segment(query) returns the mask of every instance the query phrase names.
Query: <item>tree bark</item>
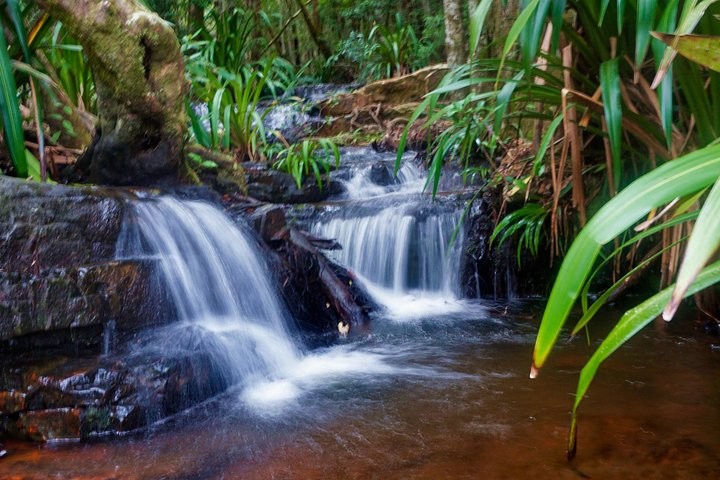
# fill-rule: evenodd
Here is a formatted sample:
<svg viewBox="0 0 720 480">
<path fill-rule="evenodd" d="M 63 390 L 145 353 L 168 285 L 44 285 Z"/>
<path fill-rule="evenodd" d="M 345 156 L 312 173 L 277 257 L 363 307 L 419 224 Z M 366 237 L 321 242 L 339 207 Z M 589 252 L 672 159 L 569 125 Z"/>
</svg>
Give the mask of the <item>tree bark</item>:
<svg viewBox="0 0 720 480">
<path fill-rule="evenodd" d="M 491 48 L 488 56 L 494 58 L 500 56 L 507 36 L 520 11 L 520 0 L 507 0 L 504 6 L 502 0 L 494 0 L 486 22 L 486 31 L 489 37 Z"/>
<path fill-rule="evenodd" d="M 445 27 L 445 42 L 447 63 L 452 67 L 463 64 L 467 60 L 466 35 L 466 31 L 463 19 L 462 0 L 443 0 Z"/>
<path fill-rule="evenodd" d="M 171 25 L 144 7 L 136 0 L 37 0 L 37 4 L 63 23 L 70 33 L 83 47 L 93 72 L 98 100 L 99 121 L 95 139 L 84 155 L 83 162 L 89 166 L 90 180 L 97 183 L 121 185 L 148 185 L 177 175 L 183 151 L 186 124 L 184 101 L 187 86 L 184 76 L 184 66 L 179 44 Z"/>
<path fill-rule="evenodd" d="M 297 0 L 297 4 L 302 14 L 313 42 L 315 43 L 322 54 L 326 58 L 330 58 L 332 55 L 332 50 L 329 45 L 322 36 L 322 27 L 320 23 L 315 23 L 315 14 L 309 11 L 307 6 L 311 1 Z"/>
</svg>

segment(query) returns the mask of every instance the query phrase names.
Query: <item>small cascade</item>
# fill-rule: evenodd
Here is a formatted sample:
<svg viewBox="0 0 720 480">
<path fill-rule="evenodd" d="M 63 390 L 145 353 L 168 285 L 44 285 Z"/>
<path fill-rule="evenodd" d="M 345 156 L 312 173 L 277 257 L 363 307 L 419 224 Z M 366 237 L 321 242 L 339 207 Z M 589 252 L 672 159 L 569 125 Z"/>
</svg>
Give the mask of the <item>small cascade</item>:
<svg viewBox="0 0 720 480">
<path fill-rule="evenodd" d="M 323 237 L 336 239 L 343 248 L 332 253 L 335 259 L 377 286 L 402 294 L 414 291 L 443 294 L 455 298 L 457 289 L 461 238 L 450 247 L 450 239 L 459 221 L 459 215 L 455 212 L 429 215 L 423 218 L 415 212 L 414 204 L 407 204 L 402 206 L 385 208 L 375 215 L 355 218 L 335 218 L 325 223 L 320 222 L 315 225 L 314 232 Z"/>
<path fill-rule="evenodd" d="M 457 307 L 460 296 L 460 274 L 462 258 L 463 231 L 459 228 L 463 205 L 453 200 L 432 201 L 429 195 L 423 193 L 428 174 L 407 154 L 397 175 L 393 175 L 396 154 L 391 152 L 377 152 L 367 147 L 342 150 L 342 162 L 348 172 L 340 180 L 345 188 L 340 207 L 329 206 L 309 227 L 317 236 L 335 239 L 343 248 L 328 253 L 332 258 L 360 277 L 377 302 L 385 306 L 393 317 L 415 317 L 430 313 L 437 307 L 447 311 L 451 302 Z M 451 242 L 455 230 L 458 236 Z"/>
<path fill-rule="evenodd" d="M 158 259 L 164 283 L 177 309 L 178 322 L 172 326 L 160 343 L 164 349 L 198 350 L 209 353 L 229 384 L 243 383 L 252 380 L 278 377 L 283 369 L 298 362 L 302 354 L 293 341 L 288 330 L 289 319 L 273 284 L 259 248 L 252 235 L 236 225 L 221 211 L 207 203 L 163 197 L 135 202 L 132 206 L 133 214 L 119 240 L 118 253 L 121 257 L 151 256 Z"/>
<path fill-rule="evenodd" d="M 422 191 L 425 181 L 425 173 L 412 162 L 407 162 L 398 170 L 396 178 L 391 175 L 392 167 L 381 163 L 368 166 L 357 167 L 354 175 L 349 179 L 343 182 L 348 198 L 352 200 L 360 200 L 385 195 L 391 193 L 416 193 Z"/>
</svg>

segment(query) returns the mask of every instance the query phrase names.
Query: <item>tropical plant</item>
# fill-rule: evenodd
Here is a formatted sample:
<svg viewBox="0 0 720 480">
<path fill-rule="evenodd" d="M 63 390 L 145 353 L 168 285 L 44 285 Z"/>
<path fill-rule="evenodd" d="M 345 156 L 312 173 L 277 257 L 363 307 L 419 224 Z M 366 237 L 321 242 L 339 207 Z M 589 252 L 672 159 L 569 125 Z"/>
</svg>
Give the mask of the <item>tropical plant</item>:
<svg viewBox="0 0 720 480">
<path fill-rule="evenodd" d="M 513 236 L 518 234 L 517 247 L 517 261 L 519 266 L 521 265 L 522 253 L 526 250 L 535 257 L 538 254 L 544 229 L 543 228 L 544 224 L 550 212 L 545 207 L 537 203 L 529 203 L 505 216 L 498 224 L 492 234 L 490 240 L 491 244 L 497 240 L 498 245 L 501 245 Z"/>
<path fill-rule="evenodd" d="M 395 24 L 392 29 L 384 26 L 375 26 L 368 35 L 368 42 L 376 44 L 377 48 L 374 49 L 375 57 L 375 63 L 379 66 L 385 77 L 399 76 L 409 72 L 410 67 L 412 63 L 412 57 L 418 46 L 418 40 L 412 26 L 404 23 L 400 14 L 398 12 L 395 17 Z"/>
<path fill-rule="evenodd" d="M 0 111 L 2 111 L 2 122 L 3 138 L 12 162 L 16 175 L 20 177 L 31 177 L 44 180 L 46 175 L 44 155 L 43 109 L 38 97 L 38 92 L 34 78 L 36 72 L 30 65 L 33 59 L 33 40 L 44 24 L 44 20 L 38 21 L 32 31 L 34 36 L 29 37 L 24 24 L 27 8 L 23 9 L 18 0 L 8 0 L 5 5 L 7 16 L 3 15 L 0 24 L 0 63 Z M 27 100 L 31 106 L 32 118 L 37 136 L 40 154 L 40 163 L 25 146 L 25 142 L 21 104 L 23 99 Z M 5 36 L 5 21 L 9 22 L 6 30 L 11 33 L 9 46 Z M 15 52 L 23 61 L 16 60 L 11 52 Z"/>
<path fill-rule="evenodd" d="M 262 153 L 260 148 L 266 141 L 266 134 L 263 124 L 264 117 L 275 107 L 275 103 L 271 103 L 261 108 L 260 104 L 268 72 L 273 64 L 268 61 L 263 71 L 252 70 L 246 80 L 242 75 L 221 71 L 221 76 L 212 80 L 211 85 L 219 85 L 214 91 L 208 104 L 208 118 L 203 118 L 188 104 L 187 112 L 191 121 L 191 130 L 197 142 L 208 149 L 234 150 L 239 161 L 254 160 Z"/>
<path fill-rule="evenodd" d="M 501 58 L 477 60 L 453 70 L 415 111 L 401 141 L 396 168 L 399 164 L 410 125 L 425 116 L 425 127 L 447 119 L 456 122 L 430 140 L 431 178 L 436 187 L 443 163 L 455 161 L 462 164 L 487 161 L 481 149 L 467 150 L 468 139 L 458 133 L 464 128 L 475 137 L 475 145 L 488 135 L 530 137 L 538 155 L 527 160 L 526 178 L 510 180 L 525 185 L 544 171 L 551 177 L 551 197 L 543 202 L 550 206 L 550 223 L 531 203 L 500 221 L 493 238 L 502 238 L 519 232 L 521 246 L 542 237 L 540 225 L 549 223 L 551 245 L 559 245 L 560 225 L 570 223 L 559 219 L 561 199 L 575 208 L 575 222 L 584 226 L 567 253 L 550 296 L 536 342 L 532 375 L 543 365 L 578 297 L 584 313 L 572 333 L 577 334 L 603 305 L 651 263 L 660 259 L 664 284 L 670 283 L 675 266 L 671 261 L 688 242 L 675 287 L 661 292 L 625 315 L 583 369 L 575 403 L 569 450 L 574 455 L 578 406 L 601 361 L 659 313 L 671 317 L 682 298 L 720 280 L 717 263 L 702 270 L 717 249 L 720 238 L 720 186 L 714 186 L 720 174 L 720 149 L 714 144 L 720 133 L 720 76 L 680 57 L 672 64 L 675 49 L 706 66 L 718 68 L 714 53 L 720 48 L 713 37 L 688 37 L 694 29 L 716 36 L 720 31 L 712 14 L 717 6 L 714 0 L 701 1 L 571 2 L 571 14 L 565 14 L 566 2 L 526 0 L 504 43 Z M 589 306 L 588 293 L 599 273 L 611 265 L 617 267 L 624 251 L 634 263 Z M 471 54 L 476 50 L 490 1 L 482 0 L 471 16 Z M 471 115 L 457 116 L 458 95 L 471 97 L 478 107 L 466 106 Z M 590 190 L 587 177 L 604 171 L 604 188 Z M 599 202 L 610 201 L 594 214 L 586 211 L 592 200 Z M 674 32 L 679 36 L 651 35 L 651 31 Z M 638 232 L 627 231 L 645 216 L 646 221 L 636 227 Z M 605 246 L 605 260 L 593 267 Z M 693 209 L 704 199 L 704 206 L 699 213 Z M 613 241 L 614 247 L 609 253 L 606 246 Z"/>
<path fill-rule="evenodd" d="M 300 144 L 291 145 L 277 132 L 275 132 L 283 147 L 271 153 L 275 159 L 273 166 L 275 169 L 289 173 L 295 179 L 298 189 L 302 188 L 303 179 L 308 176 L 314 175 L 318 188 L 322 189 L 322 178 L 323 172 L 327 177 L 334 163 L 335 168 L 339 167 L 340 156 L 338 146 L 328 139 L 305 139 Z"/>
<path fill-rule="evenodd" d="M 620 319 L 583 368 L 576 393 L 568 445 L 568 454 L 571 459 L 576 453 L 578 408 L 601 363 L 642 328 L 662 313 L 664 320 L 672 319 L 682 299 L 699 291 L 720 282 L 720 263 L 708 264 L 720 245 L 720 145 L 715 143 L 719 130 L 709 117 L 708 123 L 694 133 L 696 145 L 708 145 L 665 163 L 634 181 L 603 206 L 582 229 L 568 251 L 552 290 L 540 327 L 534 350 L 531 377 L 535 377 L 547 358 L 577 299 L 581 297 L 584 314 L 572 331 L 572 336 L 580 332 L 615 290 L 636 270 L 671 248 L 679 248 L 687 238 L 686 250 L 675 283 L 629 311 Z M 695 221 L 691 235 L 680 236 L 670 244 L 663 243 L 659 249 L 614 284 L 588 308 L 587 293 L 593 278 L 600 269 L 592 269 L 604 245 L 626 234 L 628 229 L 649 215 L 651 220 L 635 228 L 641 232 L 623 243 L 612 252 L 611 257 L 617 256 L 624 248 L 636 245 L 642 239 L 666 229 L 680 227 L 687 222 Z M 717 70 L 720 66 L 714 53 L 720 46 L 720 37 L 695 37 L 686 35 L 701 19 L 712 2 L 690 2 L 683 4 L 675 36 L 656 34 L 671 47 L 664 52 L 659 48 L 655 55 L 658 72 L 652 84 L 660 87 L 659 96 L 663 94 L 662 84 L 672 80 L 670 63 L 677 49 L 702 65 Z M 600 73 L 605 119 L 608 125 L 609 149 L 613 159 L 621 155 L 619 131 L 612 134 L 613 125 L 620 127 L 619 117 L 626 113 L 618 110 L 621 91 L 616 60 L 602 63 Z M 689 109 L 699 116 L 708 113 L 698 100 L 707 95 L 706 86 L 716 89 L 717 73 L 711 73 L 704 85 L 697 66 L 685 62 L 675 77 L 689 89 L 683 92 Z M 649 42 L 649 29 L 653 24 L 655 2 L 638 3 L 638 25 L 636 43 L 636 61 L 643 58 Z M 670 154 L 675 150 L 672 135 L 672 112 L 663 118 L 662 102 L 658 109 L 658 124 L 664 132 Z M 672 25 L 679 2 L 672 2 L 663 14 L 662 26 Z M 699 212 L 688 211 L 699 201 L 705 199 Z M 663 100 L 666 104 L 673 101 L 671 92 Z M 663 224 L 650 228 L 651 223 L 665 219 Z M 665 207 L 661 212 L 654 213 L 659 207 Z"/>
</svg>

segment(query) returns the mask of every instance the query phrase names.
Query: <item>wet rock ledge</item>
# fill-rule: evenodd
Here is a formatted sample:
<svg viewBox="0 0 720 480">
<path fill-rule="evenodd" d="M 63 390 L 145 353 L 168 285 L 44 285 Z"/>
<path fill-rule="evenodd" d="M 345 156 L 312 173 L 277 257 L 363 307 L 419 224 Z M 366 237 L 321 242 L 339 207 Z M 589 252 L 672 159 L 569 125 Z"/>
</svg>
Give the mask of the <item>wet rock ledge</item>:
<svg viewBox="0 0 720 480">
<path fill-rule="evenodd" d="M 132 431 L 180 411 L 224 391 L 229 386 L 221 370 L 207 355 L 191 348 L 179 348 L 171 354 L 154 350 L 147 339 L 176 318 L 172 303 L 162 287 L 159 268 L 154 259 L 115 259 L 116 243 L 122 232 L 128 199 L 135 196 L 130 190 L 36 184 L 0 176 L 0 436 L 33 440 L 80 439 L 101 434 Z M 316 248 L 328 247 L 321 240 L 310 238 L 286 224 L 283 210 L 245 197 L 246 204 L 232 199 L 225 206 L 237 221 L 248 222 L 258 233 L 289 307 L 303 330 L 332 332 L 327 337 L 337 338 L 337 323 L 341 320 L 364 323 L 368 310 L 357 305 L 346 272 L 328 262 Z M 173 192 L 184 198 L 201 198 L 219 204 L 219 197 L 211 192 Z M 328 294 L 306 296 L 308 287 Z"/>
</svg>

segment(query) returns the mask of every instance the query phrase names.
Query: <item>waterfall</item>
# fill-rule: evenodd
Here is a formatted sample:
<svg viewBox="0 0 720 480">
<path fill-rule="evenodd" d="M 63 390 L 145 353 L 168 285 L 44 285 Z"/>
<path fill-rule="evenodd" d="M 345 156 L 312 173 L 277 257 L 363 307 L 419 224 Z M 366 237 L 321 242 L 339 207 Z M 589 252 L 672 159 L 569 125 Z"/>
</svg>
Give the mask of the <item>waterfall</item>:
<svg viewBox="0 0 720 480">
<path fill-rule="evenodd" d="M 455 297 L 460 258 L 458 241 L 450 246 L 451 235 L 457 226 L 460 217 L 455 212 L 430 215 L 424 218 L 413 215 L 413 204 L 385 208 L 375 215 L 364 216 L 356 218 L 334 218 L 326 222 L 318 222 L 313 231 L 321 237 L 336 239 L 343 249 L 330 253 L 334 259 L 374 284 L 399 294 L 417 290 L 432 293 L 442 293 L 449 297 Z"/>
<path fill-rule="evenodd" d="M 207 203 L 195 201 L 181 201 L 167 196 L 133 202 L 131 215 L 118 242 L 118 256 L 124 257 L 150 256 L 157 259 L 165 286 L 176 308 L 178 321 L 169 328 L 163 341 L 164 347 L 198 350 L 209 353 L 230 384 L 279 376 L 284 368 L 297 362 L 301 356 L 288 331 L 289 318 L 272 282 L 259 246 L 249 232 L 233 223 L 223 212 Z"/>
</svg>

